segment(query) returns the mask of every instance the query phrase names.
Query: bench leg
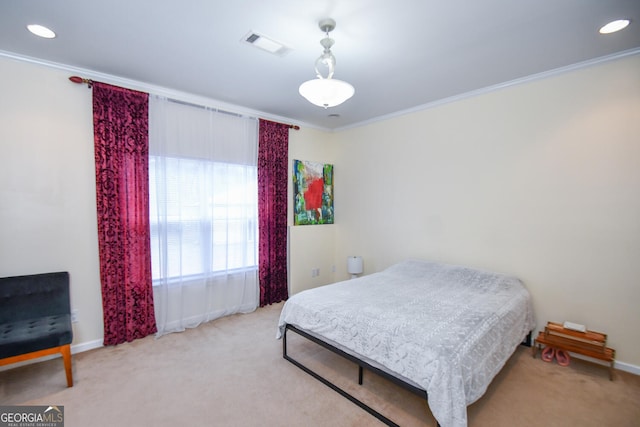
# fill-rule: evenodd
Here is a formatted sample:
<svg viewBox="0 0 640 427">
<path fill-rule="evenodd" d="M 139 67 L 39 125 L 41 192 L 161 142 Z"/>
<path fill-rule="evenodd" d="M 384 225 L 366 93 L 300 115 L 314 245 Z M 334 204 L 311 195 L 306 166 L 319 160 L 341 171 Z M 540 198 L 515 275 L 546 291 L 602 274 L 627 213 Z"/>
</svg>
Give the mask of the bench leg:
<svg viewBox="0 0 640 427">
<path fill-rule="evenodd" d="M 0 366 L 21 362 L 47 356 L 61 354 L 63 358 L 68 388 L 73 386 L 72 370 L 71 351 L 70 344 L 61 346 L 45 349 L 0 359 Z"/>
<path fill-rule="evenodd" d="M 609 369 L 609 373 L 610 381 L 613 381 L 614 371 L 614 361 L 611 361 Z"/>
<path fill-rule="evenodd" d="M 70 345 L 65 345 L 60 348 L 64 363 L 65 370 L 66 374 L 67 383 L 68 387 L 72 387 L 73 385 L 72 363 L 71 360 L 71 352 Z"/>
</svg>

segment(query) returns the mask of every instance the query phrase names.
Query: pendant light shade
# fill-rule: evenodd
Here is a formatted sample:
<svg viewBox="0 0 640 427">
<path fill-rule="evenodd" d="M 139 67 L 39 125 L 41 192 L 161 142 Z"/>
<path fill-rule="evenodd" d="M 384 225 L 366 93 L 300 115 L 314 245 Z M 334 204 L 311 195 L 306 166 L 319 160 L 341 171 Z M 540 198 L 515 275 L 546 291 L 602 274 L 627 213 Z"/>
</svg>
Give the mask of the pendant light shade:
<svg viewBox="0 0 640 427">
<path fill-rule="evenodd" d="M 329 32 L 333 30 L 336 24 L 333 19 L 328 18 L 319 22 L 319 27 L 327 35 L 320 42 L 324 49 L 320 57 L 316 60 L 315 69 L 317 78 L 312 80 L 307 81 L 300 85 L 299 89 L 299 93 L 310 102 L 315 105 L 326 108 L 333 107 L 341 104 L 353 96 L 355 92 L 354 87 L 350 84 L 341 80 L 333 79 L 336 61 L 335 57 L 331 51 L 334 41 L 329 36 Z M 322 75 L 324 70 L 327 75 Z"/>
<path fill-rule="evenodd" d="M 349 83 L 339 80 L 331 78 L 317 78 L 317 79 L 306 81 L 299 88 L 299 93 L 310 102 L 315 105 L 326 108 L 333 107 L 343 103 L 354 95 L 355 91 L 354 87 Z"/>
</svg>

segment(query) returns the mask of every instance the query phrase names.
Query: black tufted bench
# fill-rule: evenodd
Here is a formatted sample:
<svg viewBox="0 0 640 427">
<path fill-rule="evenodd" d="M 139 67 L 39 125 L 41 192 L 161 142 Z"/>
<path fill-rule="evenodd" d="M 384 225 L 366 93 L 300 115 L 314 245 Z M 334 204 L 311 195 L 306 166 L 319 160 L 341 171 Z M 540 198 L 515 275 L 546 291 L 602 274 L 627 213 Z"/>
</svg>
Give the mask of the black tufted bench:
<svg viewBox="0 0 640 427">
<path fill-rule="evenodd" d="M 68 387 L 73 386 L 70 344 L 73 337 L 71 321 L 68 272 L 48 273 L 0 278 L 0 366 L 54 354 L 61 353 L 63 357 Z"/>
</svg>

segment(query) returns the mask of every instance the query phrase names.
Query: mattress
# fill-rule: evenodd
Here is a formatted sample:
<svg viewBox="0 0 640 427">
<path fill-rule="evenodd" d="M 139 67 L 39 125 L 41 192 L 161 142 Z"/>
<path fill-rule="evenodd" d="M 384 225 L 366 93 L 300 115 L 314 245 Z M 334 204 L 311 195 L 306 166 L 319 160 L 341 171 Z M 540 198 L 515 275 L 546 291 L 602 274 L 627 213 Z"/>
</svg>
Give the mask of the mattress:
<svg viewBox="0 0 640 427">
<path fill-rule="evenodd" d="M 304 291 L 293 296 L 284 304 L 280 317 L 276 337 L 281 338 L 286 324 L 290 324 L 345 349 L 349 353 L 380 366 L 386 371 L 426 391 L 430 409 L 442 427 L 458 427 L 467 425 L 466 407 L 481 397 L 493 379 L 535 324 L 529 291 L 516 277 L 464 267 L 420 260 L 406 260 L 377 273 Z"/>
</svg>

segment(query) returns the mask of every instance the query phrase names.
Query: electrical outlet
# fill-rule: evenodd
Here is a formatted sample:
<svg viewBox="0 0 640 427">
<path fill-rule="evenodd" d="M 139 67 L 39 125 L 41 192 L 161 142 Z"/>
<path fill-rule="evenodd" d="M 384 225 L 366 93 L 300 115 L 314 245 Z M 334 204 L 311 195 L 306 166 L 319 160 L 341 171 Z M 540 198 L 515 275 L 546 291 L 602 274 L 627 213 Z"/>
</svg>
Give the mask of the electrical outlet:
<svg viewBox="0 0 640 427">
<path fill-rule="evenodd" d="M 78 321 L 78 311 L 77 309 L 73 309 L 71 313 L 71 319 L 72 323 L 77 323 Z"/>
<path fill-rule="evenodd" d="M 320 269 L 319 268 L 315 268 L 311 270 L 311 277 L 318 277 L 320 273 Z"/>
</svg>

